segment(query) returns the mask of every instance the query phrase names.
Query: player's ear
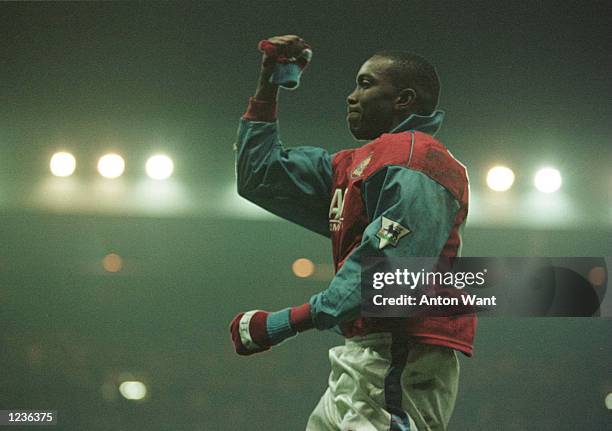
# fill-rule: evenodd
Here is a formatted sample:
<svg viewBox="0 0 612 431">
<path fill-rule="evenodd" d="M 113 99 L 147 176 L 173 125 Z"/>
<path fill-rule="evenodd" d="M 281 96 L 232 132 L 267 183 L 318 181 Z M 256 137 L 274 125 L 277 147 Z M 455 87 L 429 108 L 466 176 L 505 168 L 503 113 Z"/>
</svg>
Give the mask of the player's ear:
<svg viewBox="0 0 612 431">
<path fill-rule="evenodd" d="M 400 90 L 396 98 L 395 106 L 398 111 L 405 111 L 409 109 L 414 108 L 416 101 L 416 93 L 414 89 L 410 88 L 405 88 Z"/>
</svg>

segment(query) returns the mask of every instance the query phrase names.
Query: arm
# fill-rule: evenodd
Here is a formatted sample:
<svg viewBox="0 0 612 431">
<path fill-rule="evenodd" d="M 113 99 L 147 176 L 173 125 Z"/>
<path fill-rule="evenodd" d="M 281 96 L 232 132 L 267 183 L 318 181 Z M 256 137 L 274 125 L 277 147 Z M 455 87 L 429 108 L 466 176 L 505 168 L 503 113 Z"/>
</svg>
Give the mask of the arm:
<svg viewBox="0 0 612 431">
<path fill-rule="evenodd" d="M 240 122 L 238 133 L 238 142 L 236 154 L 236 169 L 238 193 L 244 198 L 277 215 L 325 236 L 329 236 L 328 217 L 332 176 L 331 158 L 324 149 L 312 147 L 284 148 L 278 136 L 278 124 L 247 120 L 243 118 Z M 251 100 L 251 111 L 257 102 Z"/>
<path fill-rule="evenodd" d="M 236 168 L 238 192 L 241 196 L 277 215 L 328 237 L 328 209 L 330 197 L 332 169 L 330 156 L 325 150 L 313 147 L 284 148 L 279 137 L 278 125 L 276 121 L 276 101 L 278 94 L 278 86 L 268 82 L 274 66 L 264 52 L 258 87 L 254 98 L 250 99 L 247 111 L 240 121 L 236 146 Z M 303 49 L 304 42 L 296 36 L 281 36 L 268 40 L 279 44 L 279 48 L 286 52 Z"/>
<path fill-rule="evenodd" d="M 369 178 L 361 188 L 370 223 L 364 232 L 361 244 L 349 256 L 326 290 L 312 297 L 309 302 L 299 307 L 259 316 L 261 320 L 257 324 L 252 320 L 243 325 L 243 333 L 247 334 L 251 332 L 266 350 L 270 347 L 297 333 L 310 328 L 327 329 L 346 321 L 358 317 L 361 303 L 361 272 L 360 257 L 365 256 L 439 256 L 451 232 L 459 204 L 449 192 L 423 173 L 399 166 L 388 166 Z M 383 224 L 388 225 L 388 220 L 394 221 L 399 235 L 389 236 L 382 232 Z M 234 342 L 237 351 L 245 346 L 235 342 L 243 340 L 235 330 Z M 251 354 L 262 350 L 245 349 L 242 354 Z M 243 316 L 239 315 L 235 321 L 237 326 Z"/>
</svg>

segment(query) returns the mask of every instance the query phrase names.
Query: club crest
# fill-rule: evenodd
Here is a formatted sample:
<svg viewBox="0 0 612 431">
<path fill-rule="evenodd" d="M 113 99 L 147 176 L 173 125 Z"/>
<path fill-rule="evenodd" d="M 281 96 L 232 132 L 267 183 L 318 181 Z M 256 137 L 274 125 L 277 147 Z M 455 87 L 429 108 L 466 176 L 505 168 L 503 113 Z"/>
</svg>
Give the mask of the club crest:
<svg viewBox="0 0 612 431">
<path fill-rule="evenodd" d="M 361 161 L 357 167 L 352 171 L 351 176 L 354 179 L 360 177 L 363 173 L 363 172 L 370 162 L 372 157 L 371 153 L 368 157 Z"/>
</svg>

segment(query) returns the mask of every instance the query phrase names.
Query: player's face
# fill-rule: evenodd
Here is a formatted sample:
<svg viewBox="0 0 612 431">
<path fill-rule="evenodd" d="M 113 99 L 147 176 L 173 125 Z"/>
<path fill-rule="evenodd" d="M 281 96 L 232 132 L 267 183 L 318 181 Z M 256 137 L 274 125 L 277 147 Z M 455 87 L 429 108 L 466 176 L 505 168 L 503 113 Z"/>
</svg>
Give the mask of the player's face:
<svg viewBox="0 0 612 431">
<path fill-rule="evenodd" d="M 393 127 L 395 113 L 394 106 L 398 92 L 387 76 L 386 71 L 392 64 L 392 60 L 382 57 L 372 57 L 361 66 L 356 79 L 356 88 L 347 98 L 347 121 L 351 132 L 356 139 L 363 140 L 369 140 L 374 139 L 389 131 Z"/>
</svg>

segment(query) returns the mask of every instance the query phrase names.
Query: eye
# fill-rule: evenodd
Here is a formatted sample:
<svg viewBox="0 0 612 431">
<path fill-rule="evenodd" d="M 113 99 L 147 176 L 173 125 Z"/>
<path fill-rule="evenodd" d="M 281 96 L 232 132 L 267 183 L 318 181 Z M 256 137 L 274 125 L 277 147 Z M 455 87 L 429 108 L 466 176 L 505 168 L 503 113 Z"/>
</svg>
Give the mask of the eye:
<svg viewBox="0 0 612 431">
<path fill-rule="evenodd" d="M 373 84 L 369 81 L 370 80 L 364 79 L 360 81 L 359 84 L 360 87 L 366 89 L 371 87 L 372 85 Z"/>
</svg>

